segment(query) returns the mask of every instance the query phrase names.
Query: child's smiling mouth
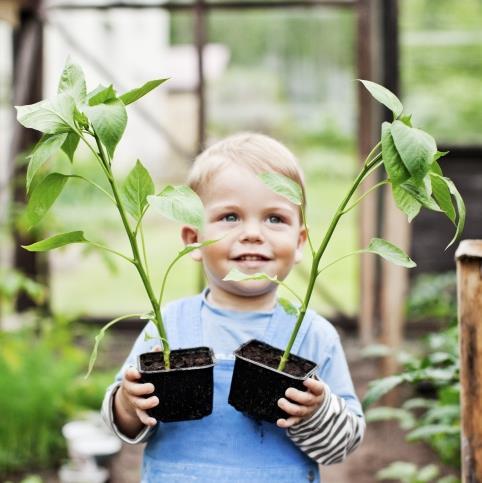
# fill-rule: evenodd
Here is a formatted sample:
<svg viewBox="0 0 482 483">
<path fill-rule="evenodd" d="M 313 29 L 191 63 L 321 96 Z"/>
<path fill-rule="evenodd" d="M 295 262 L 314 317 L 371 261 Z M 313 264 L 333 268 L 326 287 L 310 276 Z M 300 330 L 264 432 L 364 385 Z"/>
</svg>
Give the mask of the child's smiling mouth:
<svg viewBox="0 0 482 483">
<path fill-rule="evenodd" d="M 238 256 L 232 257 L 231 258 L 232 261 L 236 262 L 237 265 L 247 268 L 256 268 L 272 260 L 272 258 L 262 254 L 250 253 L 246 253 Z"/>
</svg>

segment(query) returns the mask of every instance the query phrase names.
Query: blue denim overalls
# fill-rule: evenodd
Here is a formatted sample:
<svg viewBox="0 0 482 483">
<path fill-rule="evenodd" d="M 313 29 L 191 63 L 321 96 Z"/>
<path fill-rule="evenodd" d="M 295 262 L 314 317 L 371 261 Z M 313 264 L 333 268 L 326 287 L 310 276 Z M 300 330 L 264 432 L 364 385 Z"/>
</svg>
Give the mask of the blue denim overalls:
<svg viewBox="0 0 482 483">
<path fill-rule="evenodd" d="M 288 483 L 319 482 L 317 465 L 300 451 L 287 437 L 284 430 L 273 424 L 256 421 L 235 410 L 227 403 L 234 362 L 233 360 L 218 360 L 214 368 L 214 391 L 213 414 L 200 420 L 158 424 L 145 450 L 143 464 L 142 483 L 164 482 L 169 483 L 187 482 L 218 483 Z M 203 294 L 171 304 L 166 308 L 165 319 L 171 347 L 192 347 L 204 345 L 200 315 Z M 288 340 L 294 321 L 278 304 L 265 332 L 264 341 L 278 347 L 283 347 Z M 292 351 L 297 352 L 313 316 L 312 313 L 303 324 Z"/>
</svg>

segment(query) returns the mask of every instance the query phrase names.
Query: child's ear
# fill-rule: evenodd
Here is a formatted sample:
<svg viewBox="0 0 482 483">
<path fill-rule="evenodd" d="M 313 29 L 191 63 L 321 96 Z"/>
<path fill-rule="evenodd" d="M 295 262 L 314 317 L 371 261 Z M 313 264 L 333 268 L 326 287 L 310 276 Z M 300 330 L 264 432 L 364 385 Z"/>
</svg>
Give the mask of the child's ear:
<svg viewBox="0 0 482 483">
<path fill-rule="evenodd" d="M 306 229 L 303 225 L 300 229 L 300 231 L 298 239 L 298 244 L 295 253 L 295 263 L 299 263 L 302 261 L 303 255 L 303 249 L 307 239 L 307 236 Z"/>
<path fill-rule="evenodd" d="M 199 242 L 199 233 L 196 229 L 191 226 L 186 225 L 182 227 L 181 234 L 182 240 L 184 245 L 188 245 Z M 201 251 L 197 249 L 190 253 L 191 258 L 196 261 L 201 261 L 202 257 Z"/>
</svg>

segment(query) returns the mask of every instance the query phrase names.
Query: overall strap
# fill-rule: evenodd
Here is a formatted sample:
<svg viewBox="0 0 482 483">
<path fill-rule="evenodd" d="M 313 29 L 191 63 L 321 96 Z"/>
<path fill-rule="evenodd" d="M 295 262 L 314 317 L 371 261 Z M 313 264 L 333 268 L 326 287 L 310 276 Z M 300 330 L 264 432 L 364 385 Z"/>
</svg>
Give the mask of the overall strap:
<svg viewBox="0 0 482 483">
<path fill-rule="evenodd" d="M 265 334 L 264 338 L 266 342 L 278 348 L 283 349 L 285 348 L 289 340 L 292 331 L 296 323 L 297 317 L 286 312 L 279 303 L 278 303 Z M 312 310 L 308 310 L 305 315 L 304 319 L 291 350 L 292 354 L 298 354 L 302 343 L 310 327 L 312 322 L 316 315 Z"/>
</svg>

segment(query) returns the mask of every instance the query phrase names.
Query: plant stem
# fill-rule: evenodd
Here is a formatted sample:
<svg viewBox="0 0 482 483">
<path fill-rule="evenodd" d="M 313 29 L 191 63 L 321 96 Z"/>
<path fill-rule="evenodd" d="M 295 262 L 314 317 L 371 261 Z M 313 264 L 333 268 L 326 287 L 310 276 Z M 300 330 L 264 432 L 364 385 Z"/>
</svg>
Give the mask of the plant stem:
<svg viewBox="0 0 482 483">
<path fill-rule="evenodd" d="M 85 181 L 103 193 L 115 204 L 115 199 L 105 190 L 99 185 L 91 180 L 81 175 L 73 174 L 72 175 L 68 175 L 71 177 L 81 179 Z"/>
<path fill-rule="evenodd" d="M 347 213 L 357 205 L 370 193 L 381 186 L 382 186 L 386 184 L 390 184 L 388 180 L 383 180 L 375 185 L 358 198 L 355 202 L 343 211 L 343 215 Z"/>
<path fill-rule="evenodd" d="M 164 364 L 166 369 L 170 369 L 170 348 L 167 340 L 167 336 L 163 322 L 160 307 L 155 297 L 150 280 L 142 264 L 137 241 L 131 229 L 116 182 L 112 174 L 109 160 L 96 133 L 94 133 L 95 140 L 99 151 L 96 156 L 101 162 L 108 175 L 108 180 L 112 190 L 120 216 L 130 243 L 133 255 L 134 263 L 143 283 L 155 315 L 154 321 L 160 336 L 163 347 Z"/>
<path fill-rule="evenodd" d="M 165 273 L 164 277 L 162 281 L 160 293 L 158 301 L 158 302 L 159 307 L 162 301 L 166 284 L 167 279 L 169 273 L 180 257 L 178 255 L 169 265 Z"/>
<path fill-rule="evenodd" d="M 282 281 L 279 280 L 276 282 L 287 290 L 302 304 L 303 304 L 303 301 L 301 297 L 293 290 L 286 284 Z"/>
<path fill-rule="evenodd" d="M 123 254 L 117 251 L 95 242 L 89 241 L 89 244 L 100 249 L 107 251 L 121 257 L 131 263 L 135 265 L 135 260 L 126 256 Z"/>
<path fill-rule="evenodd" d="M 311 252 L 312 258 L 315 256 L 315 250 L 314 250 L 309 231 L 307 224 L 306 214 L 302 204 L 300 208 L 301 210 L 302 218 L 302 222 L 305 228 L 307 236 L 307 238 Z"/>
<path fill-rule="evenodd" d="M 277 369 L 283 371 L 289 358 L 290 352 L 306 313 L 309 302 L 311 298 L 318 273 L 318 267 L 321 259 L 326 249 L 340 218 L 343 216 L 343 211 L 360 184 L 374 166 L 378 161 L 378 156 L 372 160 L 369 159 L 381 143 L 378 143 L 368 156 L 360 172 L 349 189 L 347 193 L 338 207 L 318 250 L 313 258 L 309 282 L 303 303 L 301 307 L 299 315 L 285 350 L 282 356 Z"/>
<path fill-rule="evenodd" d="M 381 146 L 381 141 L 379 141 L 373 148 L 367 156 L 365 160 L 365 165 L 371 163 L 372 159 L 371 158 L 375 153 Z M 380 152 L 377 156 L 377 157 L 382 154 Z"/>
<path fill-rule="evenodd" d="M 142 249 L 144 260 L 144 264 L 147 275 L 150 280 L 149 266 L 148 265 L 147 253 L 145 243 L 144 232 L 142 224 L 140 224 L 140 231 L 141 239 Z"/>
<path fill-rule="evenodd" d="M 112 175 L 108 169 L 106 167 L 104 161 L 99 154 L 95 150 L 92 146 L 85 138 L 82 134 L 83 133 L 79 132 L 80 137 L 92 152 L 97 160 L 98 160 L 101 167 L 108 180 L 111 181 Z"/>
<path fill-rule="evenodd" d="M 336 259 L 323 267 L 317 272 L 317 276 L 321 274 L 324 271 L 333 265 L 344 259 L 354 255 L 365 253 L 368 251 L 361 249 L 344 255 Z"/>
</svg>

